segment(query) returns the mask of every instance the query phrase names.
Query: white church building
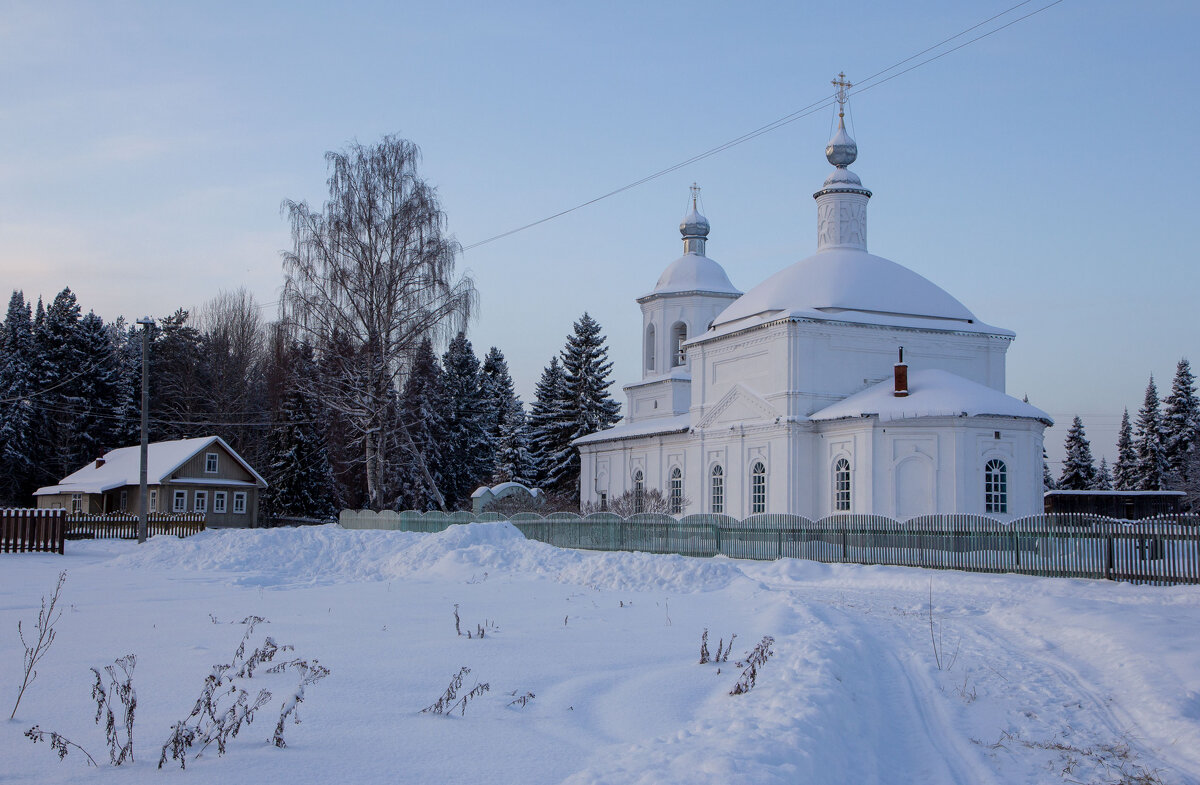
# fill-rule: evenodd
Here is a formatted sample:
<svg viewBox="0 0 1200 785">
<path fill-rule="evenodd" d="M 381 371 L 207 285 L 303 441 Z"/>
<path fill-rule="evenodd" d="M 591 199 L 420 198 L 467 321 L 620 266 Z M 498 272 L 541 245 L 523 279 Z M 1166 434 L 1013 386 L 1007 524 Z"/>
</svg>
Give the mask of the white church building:
<svg viewBox="0 0 1200 785">
<path fill-rule="evenodd" d="M 704 254 L 710 225 L 693 204 L 680 226 L 685 253 L 666 268 L 652 291 L 637 299 L 642 311 L 642 379 L 626 386 L 625 419 L 615 427 L 575 440 L 581 455 L 581 504 L 601 504 L 624 493 L 661 489 L 678 513 L 721 513 L 741 518 L 760 513 L 793 513 L 816 519 L 835 513 L 875 513 L 902 520 L 929 513 L 978 513 L 1005 520 L 1042 511 L 1043 431 L 1053 422 L 1046 413 L 1005 393 L 1006 353 L 1015 333 L 982 322 L 958 300 L 914 271 L 867 251 L 867 204 L 872 194 L 848 167 L 858 155 L 839 112 L 839 126 L 825 153 L 834 170 L 815 194 L 819 240 L 816 253 L 783 269 L 744 294 L 735 288 L 722 267 Z"/>
</svg>

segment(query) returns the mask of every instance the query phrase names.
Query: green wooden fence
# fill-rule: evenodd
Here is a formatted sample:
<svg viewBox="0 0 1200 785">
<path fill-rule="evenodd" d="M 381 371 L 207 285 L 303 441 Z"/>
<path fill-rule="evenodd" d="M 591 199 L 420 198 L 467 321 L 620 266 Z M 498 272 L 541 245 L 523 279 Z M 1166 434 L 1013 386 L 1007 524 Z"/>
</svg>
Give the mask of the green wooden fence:
<svg viewBox="0 0 1200 785">
<path fill-rule="evenodd" d="M 763 514 L 740 520 L 724 515 L 700 514 L 677 517 L 641 513 L 627 519 L 607 512 L 592 515 L 519 513 L 507 519 L 528 538 L 560 547 L 610 551 L 637 551 L 707 557 L 718 555 L 750 559 L 802 558 L 821 562 L 890 565 L 1058 577 L 1094 578 L 1154 584 L 1200 584 L 1200 516 L 1167 516 L 1132 522 L 1085 514 L 1036 515 L 1005 522 L 981 515 L 927 515 L 900 522 L 883 516 L 840 514 L 814 521 L 797 515 Z M 437 532 L 455 524 L 505 520 L 497 514 L 343 510 L 339 521 L 344 528 Z"/>
</svg>

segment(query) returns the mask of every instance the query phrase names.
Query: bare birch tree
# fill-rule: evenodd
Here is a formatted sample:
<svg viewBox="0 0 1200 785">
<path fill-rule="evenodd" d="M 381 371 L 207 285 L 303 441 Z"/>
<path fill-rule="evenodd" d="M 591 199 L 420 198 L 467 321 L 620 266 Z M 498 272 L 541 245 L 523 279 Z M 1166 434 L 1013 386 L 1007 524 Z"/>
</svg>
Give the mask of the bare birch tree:
<svg viewBox="0 0 1200 785">
<path fill-rule="evenodd" d="M 374 146 L 351 145 L 345 152 L 327 152 L 329 199 L 318 212 L 305 202 L 285 201 L 281 210 L 290 220 L 294 248 L 283 253 L 285 282 L 281 305 L 284 315 L 310 343 L 324 353 L 338 346 L 338 357 L 323 366 L 340 370 L 309 380 L 325 405 L 346 420 L 360 445 L 370 506 L 376 510 L 391 505 L 395 496 L 395 445 L 405 443 L 396 433 L 395 403 L 410 359 L 425 336 L 440 341 L 464 328 L 478 298 L 471 278 L 454 274 L 460 246 L 446 230 L 446 220 L 434 189 L 418 176 L 419 149 L 414 143 L 390 135 Z"/>
</svg>

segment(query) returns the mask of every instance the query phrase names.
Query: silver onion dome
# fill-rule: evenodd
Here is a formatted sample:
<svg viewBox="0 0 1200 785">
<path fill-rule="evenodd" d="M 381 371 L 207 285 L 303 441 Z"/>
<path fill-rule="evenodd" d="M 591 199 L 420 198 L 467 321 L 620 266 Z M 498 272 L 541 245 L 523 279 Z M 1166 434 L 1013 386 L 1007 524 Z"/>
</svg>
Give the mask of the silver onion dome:
<svg viewBox="0 0 1200 785">
<path fill-rule="evenodd" d="M 840 168 L 847 167 L 857 159 L 857 146 L 855 142 L 846 131 L 843 117 L 839 115 L 839 122 L 838 129 L 827 145 L 825 153 L 828 161 L 833 165 Z"/>
<path fill-rule="evenodd" d="M 685 239 L 691 237 L 697 237 L 706 238 L 710 230 L 710 225 L 707 219 L 698 212 L 694 204 L 692 208 L 684 217 L 679 227 L 681 234 Z"/>
</svg>

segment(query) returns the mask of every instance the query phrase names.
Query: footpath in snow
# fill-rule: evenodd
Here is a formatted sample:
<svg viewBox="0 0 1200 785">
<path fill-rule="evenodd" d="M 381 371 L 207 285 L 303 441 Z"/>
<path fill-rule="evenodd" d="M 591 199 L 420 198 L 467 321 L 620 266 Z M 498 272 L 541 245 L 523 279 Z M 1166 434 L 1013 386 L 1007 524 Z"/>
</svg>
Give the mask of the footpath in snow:
<svg viewBox="0 0 1200 785">
<path fill-rule="evenodd" d="M 67 555 L 5 554 L 0 567 L 0 708 L 10 713 L 22 678 L 18 619 L 28 633 L 60 570 L 67 570 L 56 637 L 12 720 L 0 720 L 0 783 L 108 782 L 117 772 L 93 768 L 74 750 L 63 760 L 23 735 L 33 725 L 60 732 L 107 763 L 104 729 L 93 724 L 92 669 L 136 653 L 134 760 L 119 773 L 123 781 L 251 782 L 628 783 L 1200 783 L 1200 587 L 1140 587 L 1102 582 L 821 564 L 788 559 L 772 562 L 564 550 L 527 540 L 510 524 L 457 525 L 437 534 L 316 528 L 213 531 L 182 540 L 70 542 Z M 269 743 L 289 686 L 279 675 L 257 674 L 244 684 L 271 688 L 272 699 L 219 757 L 214 746 L 186 766 L 156 767 L 171 725 L 189 714 L 213 665 L 230 661 L 252 615 L 265 618 L 252 635 L 296 647 L 286 658 L 317 659 L 331 674 L 308 688 L 283 750 Z M 451 716 L 424 713 L 462 666 L 470 668 L 457 698 L 477 684 L 489 686 Z M 736 663 L 767 635 L 773 652 L 748 694 L 729 695 L 743 670 Z M 699 664 L 701 633 L 707 628 L 710 653 L 737 633 L 728 662 Z"/>
</svg>

